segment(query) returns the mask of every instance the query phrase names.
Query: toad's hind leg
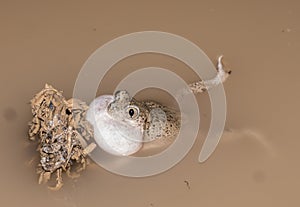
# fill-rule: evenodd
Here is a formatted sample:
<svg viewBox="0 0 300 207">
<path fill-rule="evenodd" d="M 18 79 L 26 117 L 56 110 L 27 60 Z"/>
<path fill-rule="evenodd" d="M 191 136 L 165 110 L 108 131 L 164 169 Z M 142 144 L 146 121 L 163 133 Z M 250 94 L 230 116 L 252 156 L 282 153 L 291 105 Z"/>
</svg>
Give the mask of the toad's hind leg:
<svg viewBox="0 0 300 207">
<path fill-rule="evenodd" d="M 195 82 L 191 84 L 189 84 L 190 90 L 194 93 L 201 93 L 206 91 L 211 88 L 215 87 L 220 84 L 224 82 L 226 82 L 225 81 L 231 73 L 231 71 L 225 71 L 223 65 L 222 60 L 223 56 L 221 56 L 218 58 L 217 69 L 217 74 L 213 79 L 207 80 L 203 80 Z"/>
</svg>

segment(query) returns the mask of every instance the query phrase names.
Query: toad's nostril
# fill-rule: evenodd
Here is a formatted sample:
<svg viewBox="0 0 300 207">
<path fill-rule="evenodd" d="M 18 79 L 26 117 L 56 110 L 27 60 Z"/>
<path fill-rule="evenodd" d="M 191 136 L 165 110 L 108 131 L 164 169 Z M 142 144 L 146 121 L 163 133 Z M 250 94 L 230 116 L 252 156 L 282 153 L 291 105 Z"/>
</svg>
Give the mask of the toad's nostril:
<svg viewBox="0 0 300 207">
<path fill-rule="evenodd" d="M 230 71 L 228 71 L 229 76 L 232 72 L 231 69 Z"/>
</svg>

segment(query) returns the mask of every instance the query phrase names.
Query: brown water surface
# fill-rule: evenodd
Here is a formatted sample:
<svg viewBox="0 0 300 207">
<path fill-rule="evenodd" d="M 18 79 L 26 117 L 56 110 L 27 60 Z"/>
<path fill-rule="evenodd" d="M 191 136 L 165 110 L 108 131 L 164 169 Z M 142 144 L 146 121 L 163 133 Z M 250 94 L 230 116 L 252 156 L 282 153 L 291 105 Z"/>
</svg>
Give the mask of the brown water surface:
<svg viewBox="0 0 300 207">
<path fill-rule="evenodd" d="M 241 206 L 245 207 L 262 206 L 299 206 L 300 166 L 299 112 L 300 100 L 299 92 L 300 18 L 300 3 L 296 1 L 223 1 L 219 0 L 201 1 L 140 1 L 75 1 L 33 1 L 0 1 L 0 39 L 1 97 L 0 112 L 1 139 L 0 206 L 67 206 L 125 206 L 136 207 L 149 206 L 160 207 L 203 206 L 207 207 L 226 206 Z M 185 159 L 169 171 L 153 177 L 136 179 L 115 175 L 95 165 L 91 165 L 76 182 L 65 177 L 65 185 L 60 192 L 51 192 L 43 185 L 38 185 L 35 170 L 36 160 L 30 161 L 36 154 L 36 144 L 27 140 L 27 123 L 32 118 L 28 101 L 47 83 L 63 91 L 66 97 L 71 97 L 76 78 L 83 64 L 92 52 L 108 41 L 125 34 L 146 30 L 154 30 L 168 32 L 183 36 L 201 47 L 214 62 L 219 54 L 225 54 L 225 64 L 233 70 L 233 74 L 225 85 L 228 106 L 226 128 L 220 144 L 209 160 L 201 164 L 197 162 L 198 155 L 208 130 L 210 119 L 210 106 L 208 94 L 197 95 L 201 116 L 201 131 L 194 146 Z M 197 81 L 197 76 L 184 64 L 172 58 L 156 54 L 145 54 L 128 58 L 117 64 L 101 83 L 98 94 L 111 93 L 118 82 L 128 73 L 143 67 L 156 66 L 167 68 L 175 72 L 188 82 Z M 172 104 L 171 100 L 162 94 L 155 97 L 157 101 Z M 150 94 L 140 94 L 141 98 L 154 97 Z"/>
</svg>

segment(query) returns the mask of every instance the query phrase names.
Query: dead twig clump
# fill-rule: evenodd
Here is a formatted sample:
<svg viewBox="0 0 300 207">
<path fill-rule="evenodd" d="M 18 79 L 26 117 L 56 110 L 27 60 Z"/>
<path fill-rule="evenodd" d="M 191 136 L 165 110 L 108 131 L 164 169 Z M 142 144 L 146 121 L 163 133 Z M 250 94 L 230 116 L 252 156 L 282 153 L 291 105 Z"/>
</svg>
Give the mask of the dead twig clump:
<svg viewBox="0 0 300 207">
<path fill-rule="evenodd" d="M 39 175 L 39 184 L 49 182 L 52 174 L 56 174 L 56 185 L 48 188 L 54 190 L 58 190 L 63 186 L 62 173 L 65 172 L 69 176 L 73 178 L 79 176 L 79 172 L 86 168 L 87 160 L 87 154 L 91 152 L 95 147 L 95 143 L 87 144 L 87 141 L 90 140 L 93 135 L 93 128 L 85 118 L 87 108 L 89 107 L 83 102 L 76 99 L 71 99 L 66 101 L 61 92 L 46 84 L 44 89 L 35 95 L 31 102 L 31 106 L 33 117 L 32 121 L 29 124 L 29 137 L 32 141 L 38 139 L 39 144 L 37 150 L 40 154 L 40 161 L 37 168 L 37 172 Z M 72 167 L 76 162 L 78 166 L 74 171 Z"/>
</svg>

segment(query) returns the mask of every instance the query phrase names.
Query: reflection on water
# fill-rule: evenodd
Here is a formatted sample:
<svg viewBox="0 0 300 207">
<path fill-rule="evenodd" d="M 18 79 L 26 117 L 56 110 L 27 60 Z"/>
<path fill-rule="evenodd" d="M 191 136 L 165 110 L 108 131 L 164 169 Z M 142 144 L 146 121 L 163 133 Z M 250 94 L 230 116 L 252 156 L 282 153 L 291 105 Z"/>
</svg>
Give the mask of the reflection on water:
<svg viewBox="0 0 300 207">
<path fill-rule="evenodd" d="M 266 154 L 273 157 L 276 156 L 276 152 L 270 141 L 268 141 L 268 137 L 265 136 L 257 130 L 249 129 L 226 129 L 223 134 L 222 139 L 222 141 L 227 142 L 241 142 L 244 140 L 249 140 L 253 142 L 254 142 L 257 147 L 262 149 Z"/>
</svg>

